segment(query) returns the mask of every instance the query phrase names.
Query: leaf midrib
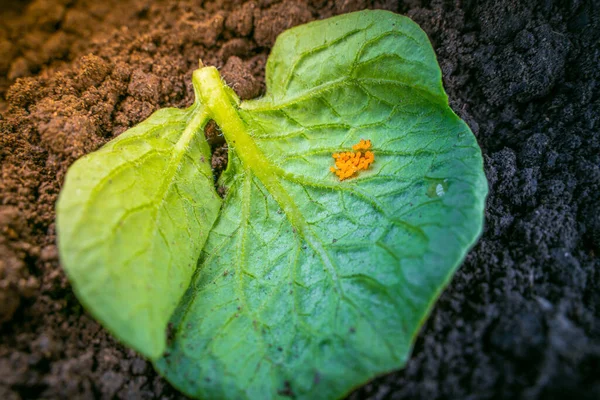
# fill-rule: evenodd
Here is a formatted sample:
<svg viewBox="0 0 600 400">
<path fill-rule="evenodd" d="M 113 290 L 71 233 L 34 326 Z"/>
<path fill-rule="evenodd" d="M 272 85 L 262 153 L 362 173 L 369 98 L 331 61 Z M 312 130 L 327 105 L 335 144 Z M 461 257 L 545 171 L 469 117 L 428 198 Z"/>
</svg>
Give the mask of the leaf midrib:
<svg viewBox="0 0 600 400">
<path fill-rule="evenodd" d="M 203 102 L 210 111 L 211 116 L 223 132 L 229 144 L 244 150 L 235 152 L 239 158 L 253 173 L 273 196 L 284 212 L 292 225 L 296 229 L 319 256 L 331 276 L 336 292 L 343 293 L 334 265 L 332 261 L 320 242 L 311 231 L 306 221 L 300 212 L 296 204 L 287 192 L 281 185 L 273 165 L 266 159 L 264 155 L 248 132 L 245 124 L 241 119 L 238 113 L 229 100 L 224 84 L 221 80 L 218 72 L 213 66 L 194 71 L 194 78 L 199 82 L 199 88 Z"/>
<path fill-rule="evenodd" d="M 333 285 L 333 290 L 341 300 L 345 301 L 358 311 L 362 318 L 370 324 L 373 324 L 368 317 L 362 313 L 353 300 L 346 295 L 340 281 L 341 279 L 334 261 L 322 242 L 314 233 L 300 211 L 296 203 L 282 186 L 280 180 L 283 176 L 281 170 L 269 162 L 250 135 L 245 124 L 227 96 L 226 89 L 215 68 L 209 67 L 195 71 L 194 77 L 199 83 L 199 88 L 203 103 L 207 106 L 210 114 L 222 131 L 230 145 L 235 143 L 235 148 L 242 148 L 242 152 L 234 149 L 242 164 L 249 168 L 249 172 L 258 178 L 280 206 L 292 226 L 296 231 L 317 254 L 329 276 Z M 395 353 L 393 346 L 386 338 L 381 337 L 391 353 Z M 373 326 L 373 331 L 378 332 L 377 327 Z"/>
</svg>

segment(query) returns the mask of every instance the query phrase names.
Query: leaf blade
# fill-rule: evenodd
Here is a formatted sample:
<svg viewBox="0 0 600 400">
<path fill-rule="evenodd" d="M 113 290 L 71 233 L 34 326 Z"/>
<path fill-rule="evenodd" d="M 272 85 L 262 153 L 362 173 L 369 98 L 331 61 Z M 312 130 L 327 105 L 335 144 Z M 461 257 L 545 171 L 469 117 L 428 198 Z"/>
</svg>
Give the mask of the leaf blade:
<svg viewBox="0 0 600 400">
<path fill-rule="evenodd" d="M 206 161 L 210 159 L 210 151 L 204 139 L 195 133 L 208 119 L 197 105 L 187 110 L 165 109 L 158 111 L 142 123 L 126 132 L 99 150 L 79 160 L 69 169 L 57 206 L 57 232 L 61 261 L 80 300 L 90 312 L 120 339 L 149 358 L 157 358 L 162 354 L 166 341 L 166 327 L 171 314 L 188 285 L 195 267 L 197 257 L 217 214 L 220 202 L 213 188 L 210 167 Z"/>
<path fill-rule="evenodd" d="M 442 103 L 447 104 L 447 98 L 441 83 L 441 72 L 436 62 L 433 66 L 429 61 L 436 58 L 427 36 L 416 24 L 406 17 L 383 10 L 373 10 L 346 14 L 325 20 L 317 21 L 288 30 L 279 35 L 269 57 L 266 68 L 267 94 L 262 98 L 247 102 L 241 107 L 248 109 L 271 103 L 281 103 L 282 98 L 297 97 L 315 88 L 319 89 L 343 80 L 359 77 L 371 79 L 386 80 L 392 79 L 422 91 Z M 381 61 L 376 59 L 383 56 L 397 58 L 405 62 L 395 63 L 393 68 L 381 69 Z M 367 68 L 364 64 L 372 60 L 379 61 L 376 68 Z M 331 46 L 336 46 L 336 54 L 333 58 L 327 52 Z M 384 39 L 390 42 L 380 46 L 373 46 L 374 42 Z M 389 40 L 392 35 L 397 35 L 399 40 Z M 290 55 L 290 49 L 294 49 L 294 53 Z M 395 74 L 388 75 L 391 69 Z"/>
</svg>

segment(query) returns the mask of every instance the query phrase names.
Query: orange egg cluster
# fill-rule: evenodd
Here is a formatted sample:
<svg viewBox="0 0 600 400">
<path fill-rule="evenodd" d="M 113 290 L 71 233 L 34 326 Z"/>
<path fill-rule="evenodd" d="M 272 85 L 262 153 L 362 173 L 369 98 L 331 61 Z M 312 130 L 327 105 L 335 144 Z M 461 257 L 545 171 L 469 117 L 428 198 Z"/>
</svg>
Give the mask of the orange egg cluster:
<svg viewBox="0 0 600 400">
<path fill-rule="evenodd" d="M 330 167 L 330 171 L 336 174 L 341 181 L 354 176 L 359 171 L 368 169 L 370 165 L 374 162 L 374 153 L 368 150 L 371 146 L 371 141 L 367 140 L 361 139 L 359 143 L 353 146 L 354 152 L 333 153 L 333 157 L 335 160 L 335 167 Z M 360 150 L 367 150 L 363 154 Z"/>
</svg>

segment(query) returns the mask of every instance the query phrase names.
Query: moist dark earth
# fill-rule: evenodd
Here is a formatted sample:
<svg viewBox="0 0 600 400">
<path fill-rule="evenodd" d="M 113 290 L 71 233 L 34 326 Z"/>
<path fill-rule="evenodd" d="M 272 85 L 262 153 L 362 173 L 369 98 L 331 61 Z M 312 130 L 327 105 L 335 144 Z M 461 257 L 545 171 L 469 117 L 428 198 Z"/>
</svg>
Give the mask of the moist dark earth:
<svg viewBox="0 0 600 400">
<path fill-rule="evenodd" d="M 79 157 L 94 150 L 164 106 L 189 106 L 194 98 L 189 79 L 199 60 L 220 68 L 223 76 L 244 100 L 264 92 L 264 64 L 277 34 L 294 25 L 358 9 L 383 8 L 410 16 L 427 32 L 437 53 L 452 108 L 469 124 L 481 147 L 490 188 L 484 234 L 442 296 L 416 342 L 413 355 L 404 370 L 379 378 L 349 395 L 350 399 L 600 399 L 600 124 L 600 2 L 583 0 L 411 1 L 330 0 L 296 1 L 116 1 L 41 0 L 32 2 L 3 1 L 0 10 L 0 399 L 174 399 L 183 397 L 154 372 L 150 364 L 112 339 L 79 305 L 60 266 L 55 243 L 54 207 L 67 167 Z M 206 130 L 214 151 L 212 166 L 218 174 L 226 162 L 226 150 L 213 126 Z"/>
</svg>

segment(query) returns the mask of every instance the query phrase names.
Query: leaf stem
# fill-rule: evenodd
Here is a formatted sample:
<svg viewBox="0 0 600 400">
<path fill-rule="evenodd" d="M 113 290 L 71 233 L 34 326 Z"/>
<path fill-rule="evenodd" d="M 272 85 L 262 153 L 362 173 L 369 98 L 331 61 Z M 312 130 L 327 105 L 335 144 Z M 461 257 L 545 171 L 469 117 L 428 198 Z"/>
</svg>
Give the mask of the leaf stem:
<svg viewBox="0 0 600 400">
<path fill-rule="evenodd" d="M 305 232 L 306 224 L 295 204 L 274 173 L 273 168 L 249 134 L 245 124 L 240 117 L 233 104 L 239 101 L 233 91 L 224 84 L 217 69 L 213 67 L 205 67 L 194 71 L 193 76 L 193 83 L 196 91 L 200 96 L 201 103 L 206 106 L 210 115 L 220 128 L 230 146 L 234 148 L 243 165 L 256 175 L 278 202 L 294 226 Z"/>
<path fill-rule="evenodd" d="M 193 83 L 202 103 L 208 108 L 211 116 L 220 128 L 230 146 L 235 149 L 242 162 L 254 172 L 266 186 L 277 178 L 268 172 L 270 165 L 247 131 L 246 126 L 235 109 L 232 103 L 238 101 L 234 93 L 222 81 L 218 70 L 213 67 L 206 67 L 193 71 Z"/>
<path fill-rule="evenodd" d="M 234 92 L 224 84 L 217 69 L 213 67 L 206 67 L 193 71 L 193 83 L 196 91 L 200 96 L 201 103 L 206 106 L 210 115 L 220 128 L 230 146 L 234 148 L 243 165 L 252 171 L 273 195 L 290 219 L 293 225 L 299 228 L 304 228 L 305 223 L 293 201 L 288 194 L 282 187 L 270 164 L 249 134 L 245 125 L 232 103 L 237 103 L 238 99 Z"/>
</svg>

